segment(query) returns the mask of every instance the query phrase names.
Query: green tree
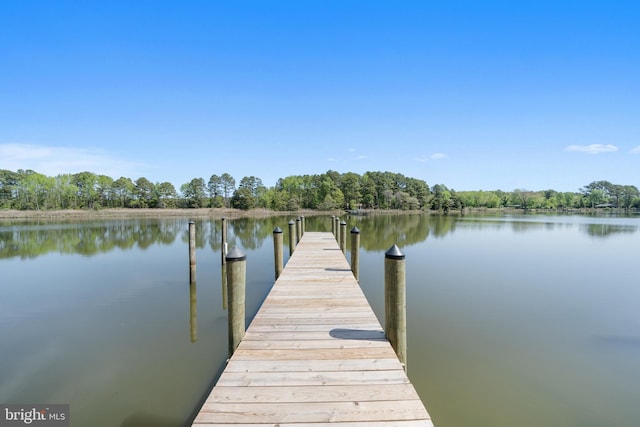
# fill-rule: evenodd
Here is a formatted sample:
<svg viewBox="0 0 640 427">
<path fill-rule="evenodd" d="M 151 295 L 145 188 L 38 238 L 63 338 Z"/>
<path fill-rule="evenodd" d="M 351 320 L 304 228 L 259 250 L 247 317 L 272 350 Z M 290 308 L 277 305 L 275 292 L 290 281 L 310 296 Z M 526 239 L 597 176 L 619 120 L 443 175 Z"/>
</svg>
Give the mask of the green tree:
<svg viewBox="0 0 640 427">
<path fill-rule="evenodd" d="M 112 188 L 114 195 L 115 205 L 118 207 L 129 207 L 132 199 L 135 186 L 134 182 L 129 178 L 121 177 L 113 182 Z"/>
<path fill-rule="evenodd" d="M 243 177 L 237 189 L 234 193 L 231 202 L 231 206 L 237 209 L 248 210 L 257 207 L 265 207 L 263 206 L 259 206 L 260 201 L 263 200 L 262 196 L 266 191 L 261 179 L 254 176 L 250 176 L 246 177 Z"/>
<path fill-rule="evenodd" d="M 155 185 L 145 177 L 140 177 L 135 181 L 134 192 L 134 198 L 136 202 L 136 207 L 143 208 L 155 207 L 156 203 L 155 197 Z"/>
<path fill-rule="evenodd" d="M 431 200 L 431 210 L 442 210 L 447 213 L 452 206 L 451 192 L 445 185 L 441 184 L 436 184 L 432 189 L 434 196 Z"/>
<path fill-rule="evenodd" d="M 231 206 L 236 209 L 247 210 L 251 210 L 255 205 L 255 200 L 251 193 L 250 189 L 246 187 L 240 187 L 235 191 L 231 200 Z"/>
<path fill-rule="evenodd" d="M 97 184 L 97 175 L 91 172 L 86 171 L 79 173 L 73 175 L 74 182 L 78 190 L 78 199 L 81 207 L 84 208 L 93 209 L 97 198 L 96 186 Z"/>
<path fill-rule="evenodd" d="M 114 182 L 113 178 L 105 175 L 98 175 L 96 183 L 96 191 L 97 201 L 98 207 L 107 207 L 111 208 L 114 207 L 114 201 L 115 195 L 113 186 Z"/>
<path fill-rule="evenodd" d="M 214 173 L 210 178 L 208 182 L 207 188 L 211 207 L 223 207 L 224 205 L 223 191 L 222 178 Z"/>
<path fill-rule="evenodd" d="M 221 176 L 222 191 L 224 198 L 225 207 L 229 207 L 229 199 L 235 189 L 236 181 L 231 175 L 227 173 L 223 173 Z"/>
<path fill-rule="evenodd" d="M 157 208 L 176 208 L 176 200 L 178 196 L 175 188 L 173 184 L 169 182 L 163 182 L 155 185 L 155 189 L 157 194 L 157 201 L 158 199 Z"/>
<path fill-rule="evenodd" d="M 11 208 L 15 198 L 15 194 L 17 190 L 18 181 L 19 177 L 17 173 L 9 170 L 0 170 L 0 208 Z"/>
<path fill-rule="evenodd" d="M 345 202 L 344 209 L 357 209 L 361 202 L 361 179 L 359 175 L 355 173 L 349 172 L 342 175 L 341 178 L 339 187 L 342 192 L 344 196 Z"/>
<path fill-rule="evenodd" d="M 206 198 L 206 189 L 205 182 L 203 178 L 194 178 L 188 183 L 182 185 L 180 189 L 182 193 L 186 199 L 189 207 L 193 208 L 197 208 L 204 207 Z"/>
</svg>

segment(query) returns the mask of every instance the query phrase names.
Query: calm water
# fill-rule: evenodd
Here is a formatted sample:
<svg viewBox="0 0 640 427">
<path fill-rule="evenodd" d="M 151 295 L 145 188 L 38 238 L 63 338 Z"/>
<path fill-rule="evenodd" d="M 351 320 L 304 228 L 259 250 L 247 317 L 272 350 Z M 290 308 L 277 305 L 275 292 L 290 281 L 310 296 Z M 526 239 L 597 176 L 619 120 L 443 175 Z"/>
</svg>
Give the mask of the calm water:
<svg viewBox="0 0 640 427">
<path fill-rule="evenodd" d="M 636 258 L 640 250 L 640 217 L 538 216 L 469 216 L 409 216 L 351 217 L 346 222 L 361 229 L 361 284 L 381 321 L 383 314 L 383 252 L 396 242 L 407 255 L 409 374 L 438 427 L 527 427 L 531 426 L 632 427 L 640 425 L 640 290 Z M 140 219 L 75 223 L 0 223 L 0 403 L 71 403 L 72 426 L 180 426 L 188 423 L 222 368 L 227 355 L 226 313 L 222 308 L 220 277 L 220 221 L 197 221 L 197 285 L 189 286 L 187 219 Z M 273 283 L 272 231 L 277 225 L 286 230 L 290 217 L 229 220 L 229 247 L 238 246 L 247 253 L 247 312 L 250 321 Z M 330 231 L 329 218 L 307 218 L 307 230 Z"/>
</svg>

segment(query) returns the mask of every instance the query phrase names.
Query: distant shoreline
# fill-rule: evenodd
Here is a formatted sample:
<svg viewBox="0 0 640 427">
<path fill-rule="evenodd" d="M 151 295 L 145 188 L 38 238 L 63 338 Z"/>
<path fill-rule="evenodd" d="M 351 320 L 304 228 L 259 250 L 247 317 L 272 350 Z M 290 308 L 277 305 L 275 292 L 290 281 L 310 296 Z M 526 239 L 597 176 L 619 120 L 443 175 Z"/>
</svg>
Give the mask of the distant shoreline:
<svg viewBox="0 0 640 427">
<path fill-rule="evenodd" d="M 262 217 L 278 215 L 287 215 L 287 212 L 278 212 L 266 210 L 256 210 L 246 211 L 228 208 L 167 209 L 155 208 L 142 208 L 138 209 L 124 208 L 116 208 L 112 209 L 84 210 L 0 210 L 0 219 L 98 219 L 121 218 L 167 218 L 171 217 L 178 218 L 217 218 Z M 317 213 L 312 211 L 306 212 L 298 213 L 304 215 L 317 215 Z"/>
<path fill-rule="evenodd" d="M 89 210 L 28 210 L 0 209 L 0 220 L 74 220 L 144 218 L 185 218 L 189 219 L 198 218 L 261 218 L 273 216 L 316 216 L 329 215 L 343 216 L 350 213 L 341 210 L 333 211 L 300 210 L 296 211 L 276 211 L 265 209 L 242 210 L 230 208 L 198 208 L 194 209 L 184 208 L 141 208 L 137 209 L 129 208 L 110 208 L 112 209 Z M 623 209 L 595 209 L 591 208 L 569 209 L 530 209 L 526 210 L 514 208 L 466 208 L 463 213 L 459 210 L 451 210 L 447 213 L 435 211 L 397 210 L 364 210 L 351 214 L 374 215 L 398 215 L 415 214 L 436 215 L 443 214 L 456 215 L 476 213 L 521 213 L 576 214 L 637 213 Z"/>
</svg>

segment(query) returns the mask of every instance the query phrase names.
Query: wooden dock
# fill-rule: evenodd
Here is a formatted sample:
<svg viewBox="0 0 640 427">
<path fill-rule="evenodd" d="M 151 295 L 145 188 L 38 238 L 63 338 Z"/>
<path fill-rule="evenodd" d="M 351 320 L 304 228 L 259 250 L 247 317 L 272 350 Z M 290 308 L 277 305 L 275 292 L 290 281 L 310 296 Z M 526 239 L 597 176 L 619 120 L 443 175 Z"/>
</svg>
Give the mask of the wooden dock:
<svg viewBox="0 0 640 427">
<path fill-rule="evenodd" d="M 433 426 L 430 417 L 405 372 L 351 271 L 348 263 L 331 233 L 305 232 L 288 263 L 247 330 L 246 334 L 194 421 L 193 426 L 206 427 L 225 426 L 309 426 L 318 427 L 331 425 L 350 426 Z"/>
</svg>

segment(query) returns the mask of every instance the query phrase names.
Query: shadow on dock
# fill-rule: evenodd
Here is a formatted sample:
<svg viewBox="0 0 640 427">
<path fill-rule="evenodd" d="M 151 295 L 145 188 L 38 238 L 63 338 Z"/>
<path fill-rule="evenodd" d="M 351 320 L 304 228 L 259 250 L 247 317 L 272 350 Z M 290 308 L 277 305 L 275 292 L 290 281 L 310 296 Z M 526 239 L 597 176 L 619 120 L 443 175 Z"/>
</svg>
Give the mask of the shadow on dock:
<svg viewBox="0 0 640 427">
<path fill-rule="evenodd" d="M 330 336 L 334 338 L 340 339 L 351 340 L 367 340 L 384 341 L 386 338 L 383 330 L 367 330 L 353 329 L 337 328 L 330 331 Z"/>
</svg>

